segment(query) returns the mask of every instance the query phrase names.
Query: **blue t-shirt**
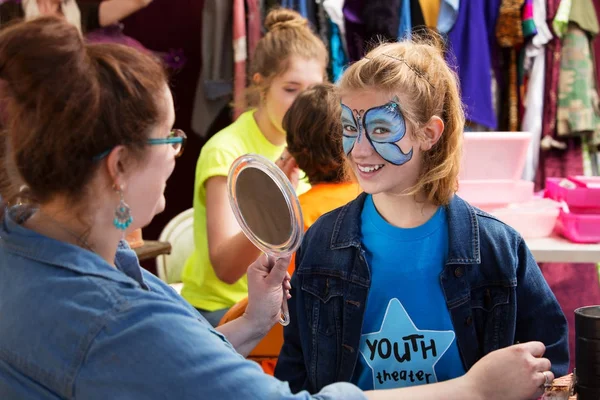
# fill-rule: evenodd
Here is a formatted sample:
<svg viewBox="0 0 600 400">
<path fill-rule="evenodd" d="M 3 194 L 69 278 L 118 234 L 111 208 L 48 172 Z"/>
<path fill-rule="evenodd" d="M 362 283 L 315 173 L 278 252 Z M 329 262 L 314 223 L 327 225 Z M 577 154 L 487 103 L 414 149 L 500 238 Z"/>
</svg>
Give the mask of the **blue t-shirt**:
<svg viewBox="0 0 600 400">
<path fill-rule="evenodd" d="M 383 219 L 376 209 L 371 196 L 367 196 L 361 217 L 362 244 L 371 273 L 372 282 L 367 301 L 359 348 L 360 354 L 352 382 L 364 390 L 406 387 L 448 380 L 463 375 L 465 370 L 457 347 L 452 323 L 440 283 L 440 277 L 448 252 L 448 224 L 444 207 L 440 207 L 433 217 L 424 224 L 415 228 L 405 229 L 392 226 Z"/>
</svg>

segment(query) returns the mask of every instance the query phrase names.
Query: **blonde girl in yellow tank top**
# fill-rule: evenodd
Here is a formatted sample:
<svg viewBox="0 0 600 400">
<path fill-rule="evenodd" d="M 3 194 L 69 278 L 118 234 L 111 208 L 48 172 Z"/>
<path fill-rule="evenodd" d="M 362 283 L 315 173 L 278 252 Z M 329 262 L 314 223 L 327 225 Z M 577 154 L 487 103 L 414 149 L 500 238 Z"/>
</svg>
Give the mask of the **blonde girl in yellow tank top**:
<svg viewBox="0 0 600 400">
<path fill-rule="evenodd" d="M 295 162 L 286 152 L 286 134 L 282 127 L 283 116 L 291 105 L 298 94 L 312 85 L 323 82 L 326 75 L 327 51 L 323 43 L 312 31 L 308 25 L 308 21 L 292 10 L 277 9 L 270 12 L 265 19 L 266 34 L 258 43 L 251 66 L 252 85 L 249 89 L 249 98 L 253 108 L 243 114 L 232 124 L 216 134 L 203 147 L 197 164 L 194 197 L 195 250 L 186 263 L 182 278 L 184 285 L 181 295 L 201 312 L 215 326 L 227 310 L 237 302 L 247 296 L 246 269 L 261 253 L 243 234 L 230 208 L 227 196 L 226 177 L 230 166 L 237 157 L 247 153 L 258 153 L 276 162 L 296 186 L 299 194 L 309 189 L 309 185 L 302 181 L 298 183 L 299 171 Z"/>
</svg>

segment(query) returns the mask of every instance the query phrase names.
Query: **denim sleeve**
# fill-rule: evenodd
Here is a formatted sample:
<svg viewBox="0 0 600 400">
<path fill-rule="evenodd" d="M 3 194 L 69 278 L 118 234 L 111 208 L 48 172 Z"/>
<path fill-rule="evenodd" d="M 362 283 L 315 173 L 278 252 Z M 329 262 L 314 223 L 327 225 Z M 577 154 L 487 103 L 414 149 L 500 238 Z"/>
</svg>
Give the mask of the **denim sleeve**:
<svg viewBox="0 0 600 400">
<path fill-rule="evenodd" d="M 546 347 L 545 357 L 552 362 L 552 371 L 556 377 L 566 375 L 569 367 L 568 326 L 563 312 L 556 298 L 547 283 L 540 269 L 522 238 L 519 243 L 518 252 L 517 291 L 517 316 L 515 338 L 518 342 L 534 341 L 542 341 Z"/>
<path fill-rule="evenodd" d="M 257 400 L 270 399 L 365 399 L 364 395 L 357 387 L 347 384 L 335 384 L 323 389 L 320 393 L 312 397 L 306 391 L 293 395 L 288 384 L 264 373 L 258 364 L 247 360 L 237 353 L 225 338 L 211 327 L 174 303 L 162 301 L 129 302 L 110 316 L 99 329 L 96 337 L 82 360 L 75 382 L 74 397 L 91 400 L 143 398 L 147 400 L 168 398 L 187 399 Z"/>
<path fill-rule="evenodd" d="M 294 273 L 292 277 L 291 284 L 292 288 L 291 293 L 292 297 L 288 300 L 288 304 L 290 312 L 290 322 L 288 326 L 284 327 L 284 343 L 280 352 L 275 370 L 275 377 L 288 382 L 290 387 L 293 392 L 298 392 L 302 390 L 310 390 L 307 372 L 305 365 L 302 345 L 300 335 L 300 331 L 306 331 L 309 329 L 306 325 L 301 327 L 302 321 L 298 321 L 305 313 L 301 309 L 303 306 L 303 295 L 302 290 L 299 290 L 301 285 L 299 281 L 298 274 Z M 296 260 L 301 259 L 297 255 Z"/>
</svg>

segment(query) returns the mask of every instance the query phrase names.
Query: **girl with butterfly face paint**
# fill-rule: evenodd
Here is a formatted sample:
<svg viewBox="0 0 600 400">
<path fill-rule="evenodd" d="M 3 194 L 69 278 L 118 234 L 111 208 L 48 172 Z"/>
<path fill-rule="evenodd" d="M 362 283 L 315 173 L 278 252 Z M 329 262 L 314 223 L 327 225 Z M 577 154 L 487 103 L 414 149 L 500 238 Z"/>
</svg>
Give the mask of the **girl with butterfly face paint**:
<svg viewBox="0 0 600 400">
<path fill-rule="evenodd" d="M 403 153 L 399 146 L 395 143 L 400 141 L 406 135 L 406 124 L 400 109 L 398 97 L 394 97 L 391 101 L 382 106 L 371 108 L 365 112 L 364 110 L 352 110 L 347 106 L 342 103 L 343 139 L 344 153 L 349 154 L 352 150 L 356 142 L 365 137 L 379 155 L 387 161 L 395 165 L 401 165 L 409 161 L 412 157 L 412 149 L 407 153 Z"/>
<path fill-rule="evenodd" d="M 421 157 L 421 146 L 413 139 L 412 128 L 406 121 L 402 111 L 401 101 L 397 95 L 391 98 L 387 95 L 373 90 L 367 90 L 356 93 L 350 93 L 342 98 L 343 147 L 358 181 L 367 193 L 387 192 L 400 194 L 415 184 L 419 174 L 419 161 Z M 439 137 L 439 123 L 432 132 L 432 141 Z"/>
<path fill-rule="evenodd" d="M 284 330 L 285 341 L 278 362 L 276 377 L 289 381 L 293 390 L 317 391 L 329 383 L 340 381 L 352 382 L 364 390 L 402 388 L 451 380 L 465 375 L 481 357 L 496 349 L 531 340 L 541 341 L 548 347 L 545 355 L 552 363 L 552 372 L 557 376 L 566 374 L 569 362 L 566 319 L 526 245 L 517 232 L 456 196 L 464 120 L 457 79 L 438 48 L 429 43 L 403 42 L 380 45 L 346 70 L 339 83 L 343 148 L 348 163 L 364 193 L 345 206 L 321 217 L 308 231 L 297 254 L 290 306 L 291 323 Z M 519 395 L 502 392 L 501 398 L 525 399 L 539 394 Z M 550 373 L 539 366 L 535 375 L 541 379 Z"/>
</svg>

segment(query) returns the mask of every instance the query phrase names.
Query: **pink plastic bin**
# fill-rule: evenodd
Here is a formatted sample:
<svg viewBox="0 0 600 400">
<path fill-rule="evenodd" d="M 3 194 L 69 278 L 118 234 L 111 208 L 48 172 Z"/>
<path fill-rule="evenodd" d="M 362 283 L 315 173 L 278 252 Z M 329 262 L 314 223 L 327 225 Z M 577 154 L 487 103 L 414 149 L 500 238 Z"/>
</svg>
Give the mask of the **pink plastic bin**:
<svg viewBox="0 0 600 400">
<path fill-rule="evenodd" d="M 549 199 L 536 199 L 526 203 L 512 204 L 507 207 L 493 210 L 490 213 L 519 232 L 524 238 L 529 239 L 547 237 L 551 235 L 554 230 L 560 211 L 560 203 L 554 201 Z"/>
<path fill-rule="evenodd" d="M 557 224 L 557 231 L 570 241 L 578 243 L 600 243 L 600 214 L 579 214 L 562 210 L 561 209 Z"/>
<path fill-rule="evenodd" d="M 459 183 L 459 189 L 457 194 L 471 204 L 486 211 L 507 206 L 508 204 L 526 202 L 533 200 L 534 190 L 534 183 L 529 181 L 519 180 L 461 180 Z"/>
<path fill-rule="evenodd" d="M 546 197 L 550 198 L 557 201 L 564 201 L 568 206 L 570 211 L 577 214 L 600 214 L 600 177 L 582 177 L 578 176 L 564 179 L 558 178 L 547 178 L 546 183 Z"/>
<path fill-rule="evenodd" d="M 521 179 L 527 155 L 528 147 L 531 140 L 531 134 L 527 132 L 464 132 L 463 153 L 460 174 L 460 180 L 500 179 L 505 180 L 517 180 Z"/>
</svg>

